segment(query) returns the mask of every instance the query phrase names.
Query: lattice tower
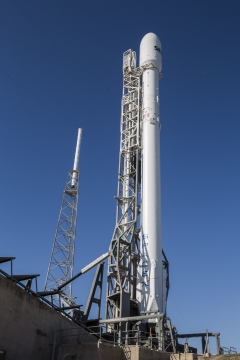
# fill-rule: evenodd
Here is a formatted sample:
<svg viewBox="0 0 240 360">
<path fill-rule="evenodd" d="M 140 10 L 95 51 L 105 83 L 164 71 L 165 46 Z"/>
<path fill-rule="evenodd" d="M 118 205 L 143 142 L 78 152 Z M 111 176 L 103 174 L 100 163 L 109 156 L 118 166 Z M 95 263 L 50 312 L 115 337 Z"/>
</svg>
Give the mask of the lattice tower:
<svg viewBox="0 0 240 360">
<path fill-rule="evenodd" d="M 47 274 L 44 291 L 51 291 L 58 288 L 62 284 L 73 277 L 74 259 L 74 255 L 76 236 L 77 214 L 78 199 L 79 177 L 78 162 L 79 158 L 82 129 L 78 129 L 78 134 L 76 151 L 73 169 L 68 172 L 67 180 L 65 185 L 61 207 L 55 235 Z M 62 290 L 60 298 L 61 302 L 59 305 L 59 295 L 53 295 L 53 302 L 59 306 L 70 306 L 75 304 L 75 298 L 72 294 L 72 283 L 68 283 Z"/>
</svg>

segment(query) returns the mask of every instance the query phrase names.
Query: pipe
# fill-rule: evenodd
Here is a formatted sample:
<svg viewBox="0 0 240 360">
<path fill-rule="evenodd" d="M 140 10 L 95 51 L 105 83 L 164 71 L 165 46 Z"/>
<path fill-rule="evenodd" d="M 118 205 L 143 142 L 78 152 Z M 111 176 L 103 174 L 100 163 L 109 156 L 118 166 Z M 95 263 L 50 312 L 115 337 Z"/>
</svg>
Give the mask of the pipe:
<svg viewBox="0 0 240 360">
<path fill-rule="evenodd" d="M 75 353 L 69 353 L 65 354 L 62 358 L 62 360 L 67 359 L 68 356 L 75 357 L 78 355 Z"/>
<path fill-rule="evenodd" d="M 79 163 L 80 149 L 82 133 L 82 128 L 79 128 L 78 130 L 78 134 L 76 148 L 74 163 L 73 168 L 72 184 L 72 187 L 75 187 L 76 185 L 77 179 L 78 163 Z"/>
</svg>

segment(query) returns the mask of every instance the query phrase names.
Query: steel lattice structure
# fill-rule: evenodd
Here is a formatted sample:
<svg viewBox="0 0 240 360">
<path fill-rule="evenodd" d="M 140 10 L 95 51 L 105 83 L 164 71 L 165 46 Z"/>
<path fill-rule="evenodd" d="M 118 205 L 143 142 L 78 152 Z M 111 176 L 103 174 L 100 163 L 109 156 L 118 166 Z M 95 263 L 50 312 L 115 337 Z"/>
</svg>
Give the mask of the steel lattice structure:
<svg viewBox="0 0 240 360">
<path fill-rule="evenodd" d="M 134 314 L 137 310 L 136 305 L 136 288 L 137 266 L 139 259 L 139 237 L 138 218 L 140 205 L 139 198 L 140 160 L 141 147 L 140 142 L 140 119 L 141 97 L 140 70 L 136 68 L 136 52 L 129 50 L 123 54 L 123 89 L 121 118 L 120 151 L 118 181 L 117 205 L 116 224 L 109 250 L 108 273 L 107 292 L 106 319 L 127 316 Z"/>
<path fill-rule="evenodd" d="M 74 165 L 74 169 L 69 171 L 68 174 L 66 184 L 64 190 L 62 202 L 54 240 L 47 274 L 44 291 L 51 291 L 57 289 L 62 284 L 69 280 L 73 275 L 74 259 L 74 255 L 76 236 L 77 212 L 78 200 L 79 177 L 78 162 L 80 149 L 80 145 L 82 129 L 79 129 Z M 75 304 L 74 298 L 72 294 L 72 283 L 68 283 L 61 291 L 61 304 L 59 304 L 59 295 L 53 295 L 53 300 L 56 305 L 65 306 L 70 306 Z"/>
</svg>

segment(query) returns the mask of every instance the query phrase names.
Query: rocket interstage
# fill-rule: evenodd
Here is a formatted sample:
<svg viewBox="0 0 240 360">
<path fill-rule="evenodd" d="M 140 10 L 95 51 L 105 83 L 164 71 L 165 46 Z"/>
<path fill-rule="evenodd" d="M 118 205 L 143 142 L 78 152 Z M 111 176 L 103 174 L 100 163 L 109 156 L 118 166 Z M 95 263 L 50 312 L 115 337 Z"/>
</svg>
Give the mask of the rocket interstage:
<svg viewBox="0 0 240 360">
<path fill-rule="evenodd" d="M 142 160 L 141 191 L 142 203 L 141 207 L 140 258 L 138 269 L 137 299 L 139 303 L 139 310 L 143 312 L 156 312 L 165 313 L 166 303 L 163 276 L 162 253 L 161 216 L 161 196 L 160 173 L 160 130 L 159 107 L 159 80 L 162 68 L 161 45 L 160 41 L 156 35 L 152 33 L 148 33 L 142 40 L 140 46 L 140 67 L 142 71 L 142 116 L 141 120 L 142 126 Z"/>
</svg>

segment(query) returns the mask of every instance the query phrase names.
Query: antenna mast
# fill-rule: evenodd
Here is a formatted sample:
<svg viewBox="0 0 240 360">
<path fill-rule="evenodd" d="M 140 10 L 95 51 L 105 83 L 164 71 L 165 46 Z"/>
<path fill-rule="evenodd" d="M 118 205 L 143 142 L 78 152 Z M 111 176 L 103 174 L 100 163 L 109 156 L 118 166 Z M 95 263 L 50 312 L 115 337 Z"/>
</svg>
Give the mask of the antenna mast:
<svg viewBox="0 0 240 360">
<path fill-rule="evenodd" d="M 48 269 L 45 284 L 44 291 L 51 291 L 59 287 L 63 283 L 73 277 L 74 255 L 76 235 L 77 209 L 78 201 L 79 173 L 78 166 L 82 133 L 82 129 L 78 128 L 78 134 L 73 170 L 68 171 L 67 181 L 64 190 L 61 208 L 56 230 Z M 72 282 L 62 289 L 61 298 L 63 305 L 75 305 L 74 297 L 72 295 Z M 54 294 L 53 299 L 54 303 L 61 306 L 59 303 L 59 297 Z"/>
</svg>

